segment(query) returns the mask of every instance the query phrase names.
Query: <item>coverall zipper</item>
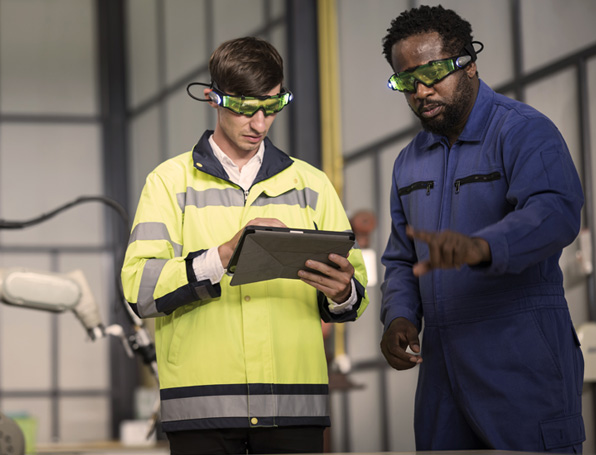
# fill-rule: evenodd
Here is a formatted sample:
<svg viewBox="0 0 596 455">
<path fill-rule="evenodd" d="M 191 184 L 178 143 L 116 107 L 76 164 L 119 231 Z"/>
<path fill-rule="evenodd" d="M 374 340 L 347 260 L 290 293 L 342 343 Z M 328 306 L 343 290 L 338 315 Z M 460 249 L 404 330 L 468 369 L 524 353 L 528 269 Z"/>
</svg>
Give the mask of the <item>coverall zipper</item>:
<svg viewBox="0 0 596 455">
<path fill-rule="evenodd" d="M 419 181 L 421 182 L 416 182 L 406 187 L 402 188 L 398 190 L 398 195 L 400 196 L 409 194 L 415 190 L 426 189 L 426 194 L 430 196 L 430 191 L 434 186 L 434 181 Z"/>
<path fill-rule="evenodd" d="M 469 183 L 482 182 L 486 182 L 498 180 L 501 178 L 501 173 L 497 171 L 489 174 L 476 174 L 456 180 L 454 184 L 455 188 L 455 193 L 458 194 L 460 189 L 461 185 Z"/>
</svg>

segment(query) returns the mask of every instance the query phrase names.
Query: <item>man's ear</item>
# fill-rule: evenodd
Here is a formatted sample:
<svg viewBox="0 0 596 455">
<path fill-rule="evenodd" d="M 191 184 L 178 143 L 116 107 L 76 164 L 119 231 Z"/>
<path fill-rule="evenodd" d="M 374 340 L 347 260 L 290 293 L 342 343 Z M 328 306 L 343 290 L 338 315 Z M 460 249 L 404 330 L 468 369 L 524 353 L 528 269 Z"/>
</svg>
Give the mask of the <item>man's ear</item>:
<svg viewBox="0 0 596 455">
<path fill-rule="evenodd" d="M 467 75 L 470 79 L 474 77 L 477 73 L 477 67 L 475 62 L 472 62 L 466 66 L 465 69 Z"/>
<path fill-rule="evenodd" d="M 204 90 L 204 94 L 205 98 L 209 100 L 209 103 L 212 107 L 217 108 L 218 104 L 215 100 L 214 102 L 214 97 L 217 101 L 218 96 L 213 90 L 212 88 L 205 88 Z"/>
</svg>

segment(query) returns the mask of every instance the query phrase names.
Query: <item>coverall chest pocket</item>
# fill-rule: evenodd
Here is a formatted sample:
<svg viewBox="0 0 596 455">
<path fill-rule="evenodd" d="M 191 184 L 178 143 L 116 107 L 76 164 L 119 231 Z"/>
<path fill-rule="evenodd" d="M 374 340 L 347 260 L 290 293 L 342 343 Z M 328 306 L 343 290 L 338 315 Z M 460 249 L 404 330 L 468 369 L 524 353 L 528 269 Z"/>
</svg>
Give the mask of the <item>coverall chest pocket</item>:
<svg viewBox="0 0 596 455">
<path fill-rule="evenodd" d="M 460 178 L 456 179 L 454 183 L 455 193 L 457 194 L 460 192 L 462 185 L 467 185 L 477 183 L 484 183 L 493 182 L 501 179 L 502 176 L 500 171 L 496 171 L 488 173 L 476 173 Z M 474 189 L 478 189 L 475 186 Z"/>
<path fill-rule="evenodd" d="M 431 180 L 420 180 L 398 188 L 398 195 L 402 205 L 408 223 L 419 228 L 431 228 L 436 222 L 433 218 L 437 212 L 431 209 L 438 203 L 440 196 L 435 188 L 435 181 Z"/>
</svg>

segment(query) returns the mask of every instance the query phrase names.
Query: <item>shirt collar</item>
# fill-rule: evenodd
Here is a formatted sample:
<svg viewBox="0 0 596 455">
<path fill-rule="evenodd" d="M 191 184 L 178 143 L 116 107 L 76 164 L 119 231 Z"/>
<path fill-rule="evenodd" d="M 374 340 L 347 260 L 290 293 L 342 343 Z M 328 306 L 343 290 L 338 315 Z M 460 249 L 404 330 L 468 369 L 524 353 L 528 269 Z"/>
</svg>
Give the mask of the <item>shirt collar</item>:
<svg viewBox="0 0 596 455">
<path fill-rule="evenodd" d="M 237 167 L 235 163 L 225 154 L 215 142 L 212 134 L 209 138 L 209 143 L 212 149 L 215 156 L 225 168 L 231 167 Z M 263 160 L 264 152 L 265 148 L 264 141 L 262 141 L 257 152 L 247 163 L 247 164 L 255 162 L 259 165 L 262 164 Z"/>
<path fill-rule="evenodd" d="M 214 132 L 213 130 L 206 130 L 202 135 L 197 143 L 193 148 L 192 153 L 193 162 L 196 169 L 221 179 L 229 180 L 229 177 L 223 167 L 222 163 L 217 159 L 209 141 Z M 255 181 L 260 181 L 265 180 L 283 171 L 294 163 L 294 159 L 289 157 L 286 153 L 274 146 L 267 136 L 264 140 L 264 152 L 261 165 Z"/>
</svg>

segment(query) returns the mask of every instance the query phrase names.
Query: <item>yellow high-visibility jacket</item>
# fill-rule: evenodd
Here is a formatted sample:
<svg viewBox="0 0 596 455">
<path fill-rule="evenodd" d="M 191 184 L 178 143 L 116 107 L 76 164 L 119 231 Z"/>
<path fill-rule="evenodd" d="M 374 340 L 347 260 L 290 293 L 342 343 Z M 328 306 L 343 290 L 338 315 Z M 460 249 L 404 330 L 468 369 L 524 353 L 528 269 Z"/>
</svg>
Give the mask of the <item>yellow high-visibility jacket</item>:
<svg viewBox="0 0 596 455">
<path fill-rule="evenodd" d="M 337 193 L 325 174 L 307 163 L 287 156 L 266 139 L 263 163 L 251 188 L 247 192 L 229 181 L 224 169 L 214 155 L 207 140 L 213 132 L 207 130 L 193 150 L 162 163 L 147 178 L 136 213 L 121 275 L 125 298 L 140 317 L 155 317 L 155 340 L 160 388 L 162 427 L 165 432 L 194 429 L 302 425 L 329 425 L 327 368 L 320 320 L 339 322 L 354 320 L 361 315 L 368 303 L 366 292 L 367 277 L 361 251 L 355 247 L 348 256 L 355 269 L 354 281 L 359 301 L 351 311 L 337 315 L 329 312 L 326 298 L 314 288 L 298 280 L 278 279 L 231 287 L 229 275 L 213 286 L 208 279 L 197 283 L 191 260 L 210 248 L 225 243 L 255 217 L 278 218 L 289 227 L 341 231 L 351 230 L 350 225 Z"/>
</svg>

